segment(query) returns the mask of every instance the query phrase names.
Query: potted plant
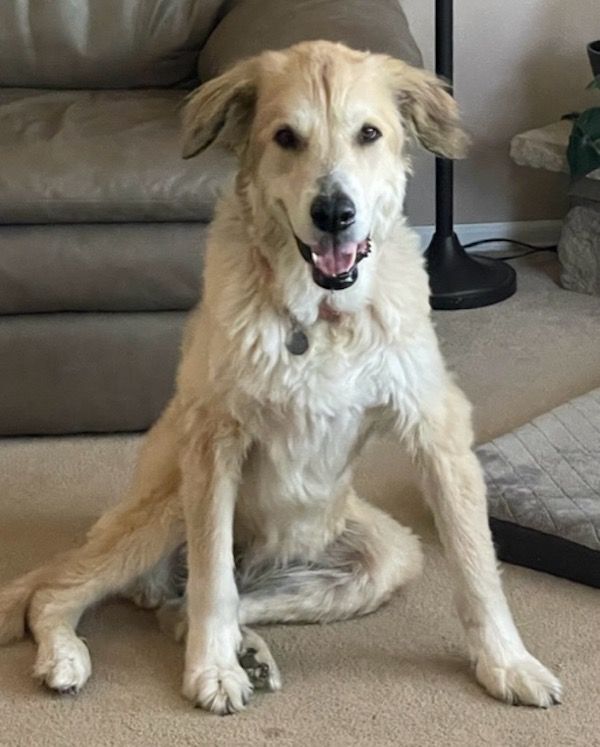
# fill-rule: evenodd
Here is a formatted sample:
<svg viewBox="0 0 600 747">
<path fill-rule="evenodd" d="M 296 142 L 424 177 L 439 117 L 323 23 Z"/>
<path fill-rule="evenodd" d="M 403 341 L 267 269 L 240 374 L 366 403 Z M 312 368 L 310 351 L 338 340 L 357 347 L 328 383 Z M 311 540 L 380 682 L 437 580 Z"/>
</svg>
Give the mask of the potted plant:
<svg viewBox="0 0 600 747">
<path fill-rule="evenodd" d="M 600 106 L 591 108 L 578 115 L 574 122 L 568 146 L 567 155 L 571 175 L 573 179 L 585 176 L 600 167 Z M 588 44 L 587 50 L 594 78 L 588 87 L 600 90 L 600 40 Z"/>
</svg>

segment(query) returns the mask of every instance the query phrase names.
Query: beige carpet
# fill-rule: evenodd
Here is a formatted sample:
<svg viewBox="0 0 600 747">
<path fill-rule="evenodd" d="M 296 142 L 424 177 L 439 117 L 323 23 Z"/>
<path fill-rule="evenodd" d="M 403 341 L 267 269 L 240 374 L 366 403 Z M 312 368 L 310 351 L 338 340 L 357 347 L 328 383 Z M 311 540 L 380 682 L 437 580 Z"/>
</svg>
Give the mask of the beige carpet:
<svg viewBox="0 0 600 747">
<path fill-rule="evenodd" d="M 244 714 L 223 719 L 194 710 L 179 694 L 183 650 L 159 634 L 152 614 L 115 601 L 89 613 L 81 626 L 90 643 L 95 672 L 86 689 L 76 698 L 51 696 L 29 679 L 34 653 L 30 640 L 0 650 L 0 745 L 15 747 L 217 745 L 290 745 L 533 746 L 600 745 L 600 591 L 523 569 L 505 567 L 505 585 L 524 638 L 534 652 L 561 675 L 565 686 L 565 704 L 546 712 L 510 707 L 491 700 L 475 683 L 468 670 L 461 631 L 454 614 L 446 569 L 397 447 L 388 441 L 373 444 L 361 462 L 358 479 L 363 494 L 414 523 L 427 540 L 428 560 L 425 576 L 373 616 L 342 624 L 267 628 L 265 635 L 282 668 L 285 684 L 281 694 L 257 696 Z M 479 441 L 503 432 L 570 398 L 600 385 L 600 299 L 565 292 L 557 287 L 555 258 L 539 255 L 518 262 L 520 289 L 517 296 L 501 305 L 474 311 L 437 314 L 437 325 L 449 360 L 475 404 Z M 9 578 L 78 540 L 87 526 L 122 491 L 139 445 L 138 436 L 26 439 L 0 442 L 0 580 Z"/>
</svg>

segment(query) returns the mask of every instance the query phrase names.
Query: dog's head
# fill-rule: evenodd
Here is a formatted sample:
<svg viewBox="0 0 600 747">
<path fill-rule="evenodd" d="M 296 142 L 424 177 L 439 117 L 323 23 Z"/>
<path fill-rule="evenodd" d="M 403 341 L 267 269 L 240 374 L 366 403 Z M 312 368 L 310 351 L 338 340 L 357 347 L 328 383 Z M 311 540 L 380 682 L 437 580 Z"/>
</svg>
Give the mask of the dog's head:
<svg viewBox="0 0 600 747">
<path fill-rule="evenodd" d="M 371 237 L 378 242 L 401 212 L 409 163 L 405 143 L 413 133 L 426 148 L 447 158 L 463 157 L 468 139 L 459 126 L 456 104 L 436 76 L 390 57 L 360 52 L 329 42 L 306 42 L 282 52 L 269 52 L 239 63 L 219 77 L 201 86 L 188 102 L 184 114 L 184 157 L 194 156 L 218 138 L 238 152 L 252 192 L 251 202 L 280 223 L 307 262 L 313 265 L 313 278 L 322 287 L 339 289 L 350 286 L 357 277 L 357 263 L 370 252 Z"/>
</svg>

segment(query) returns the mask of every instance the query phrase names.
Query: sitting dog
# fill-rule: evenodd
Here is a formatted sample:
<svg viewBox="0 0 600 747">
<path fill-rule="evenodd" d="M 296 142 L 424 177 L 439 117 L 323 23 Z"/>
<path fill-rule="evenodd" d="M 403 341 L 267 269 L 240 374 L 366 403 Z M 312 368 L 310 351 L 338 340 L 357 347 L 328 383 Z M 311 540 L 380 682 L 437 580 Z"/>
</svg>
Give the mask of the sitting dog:
<svg viewBox="0 0 600 747">
<path fill-rule="evenodd" d="M 183 692 L 193 703 L 220 715 L 242 710 L 256 685 L 275 690 L 281 685 L 278 669 L 264 641 L 247 626 L 278 621 L 321 622 L 344 619 L 373 611 L 421 570 L 421 550 L 415 535 L 357 496 L 352 487 L 352 461 L 370 434 L 388 429 L 404 442 L 419 470 L 457 586 L 457 601 L 477 679 L 493 696 L 508 702 L 546 707 L 560 700 L 560 682 L 526 650 L 514 624 L 502 590 L 487 519 L 485 485 L 472 446 L 470 406 L 446 370 L 430 318 L 428 281 L 417 236 L 406 225 L 402 209 L 409 166 L 407 142 L 413 132 L 425 147 L 450 159 L 464 155 L 467 139 L 459 125 L 455 102 L 433 75 L 386 56 L 358 52 L 336 43 L 310 42 L 242 61 L 192 94 L 184 113 L 184 155 L 191 158 L 217 140 L 239 154 L 239 170 L 212 223 L 205 264 L 203 297 L 186 328 L 175 396 L 147 436 L 128 500 L 99 519 L 82 546 L 13 582 L 0 592 L 0 641 L 20 636 L 28 626 L 38 645 L 35 675 L 59 692 L 77 692 L 91 675 L 90 652 L 75 630 L 83 610 L 108 595 L 123 594 L 146 606 L 157 606 L 187 640 Z M 182 555 L 188 568 L 184 595 L 177 596 Z"/>
</svg>

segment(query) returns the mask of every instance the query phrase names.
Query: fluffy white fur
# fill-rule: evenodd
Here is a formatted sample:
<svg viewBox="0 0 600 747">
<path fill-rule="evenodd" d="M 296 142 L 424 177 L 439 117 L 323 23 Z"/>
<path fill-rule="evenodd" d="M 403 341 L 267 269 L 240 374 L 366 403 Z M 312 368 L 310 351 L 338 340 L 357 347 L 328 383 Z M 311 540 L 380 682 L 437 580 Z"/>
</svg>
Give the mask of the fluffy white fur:
<svg viewBox="0 0 600 747">
<path fill-rule="evenodd" d="M 416 236 L 406 227 L 402 212 L 407 161 L 404 141 L 412 129 L 426 146 L 452 157 L 461 155 L 465 142 L 454 103 L 434 76 L 386 57 L 355 52 L 319 41 L 251 59 L 204 86 L 189 102 L 185 117 L 187 155 L 193 155 L 219 136 L 238 150 L 241 166 L 235 185 L 219 204 L 206 256 L 203 300 L 188 323 L 175 397 L 147 437 L 129 497 L 91 528 L 86 544 L 0 590 L 0 641 L 22 635 L 26 620 L 39 646 L 35 674 L 56 691 L 79 691 L 91 673 L 88 650 L 75 631 L 83 610 L 108 594 L 123 593 L 146 606 L 160 606 L 161 623 L 187 639 L 183 692 L 192 702 L 219 714 L 242 710 L 255 685 L 278 689 L 280 674 L 264 642 L 246 625 L 274 621 L 330 621 L 370 612 L 421 570 L 421 550 L 412 533 L 358 497 L 352 489 L 352 459 L 374 429 L 391 428 L 415 457 L 456 581 L 458 606 L 478 680 L 497 699 L 545 707 L 561 699 L 559 681 L 524 649 L 503 595 L 487 521 L 484 482 L 473 452 L 469 405 L 446 371 L 430 319 L 427 280 Z M 374 252 L 360 264 L 358 281 L 346 290 L 329 293 L 316 285 L 292 235 L 314 242 L 308 207 L 324 178 L 341 185 L 357 204 L 356 241 L 370 234 Z M 285 347 L 293 320 L 304 328 L 311 345 L 305 355 L 291 355 Z M 273 142 L 274 131 L 284 123 L 301 134 L 303 147 L 290 153 Z M 182 543 L 186 542 L 188 572 L 185 599 L 176 598 Z M 375 144 L 359 145 L 355 135 L 367 121 L 384 134 Z"/>
</svg>

